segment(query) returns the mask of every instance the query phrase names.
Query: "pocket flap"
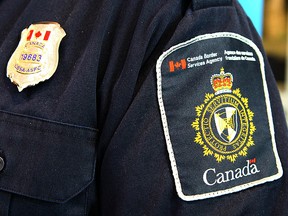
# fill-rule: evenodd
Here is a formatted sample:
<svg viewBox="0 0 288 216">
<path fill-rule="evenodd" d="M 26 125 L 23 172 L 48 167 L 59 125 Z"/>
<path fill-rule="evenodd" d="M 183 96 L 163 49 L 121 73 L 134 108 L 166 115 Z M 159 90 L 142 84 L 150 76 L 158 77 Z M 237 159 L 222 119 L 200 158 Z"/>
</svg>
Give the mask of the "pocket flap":
<svg viewBox="0 0 288 216">
<path fill-rule="evenodd" d="M 93 181 L 95 168 L 96 154 L 95 146 L 96 144 L 97 130 L 88 128 L 65 124 L 39 119 L 2 112 L 0 112 L 0 153 L 5 162 L 5 167 L 0 173 L 0 189 L 17 194 L 33 198 L 52 202 L 63 203 L 79 193 Z"/>
</svg>

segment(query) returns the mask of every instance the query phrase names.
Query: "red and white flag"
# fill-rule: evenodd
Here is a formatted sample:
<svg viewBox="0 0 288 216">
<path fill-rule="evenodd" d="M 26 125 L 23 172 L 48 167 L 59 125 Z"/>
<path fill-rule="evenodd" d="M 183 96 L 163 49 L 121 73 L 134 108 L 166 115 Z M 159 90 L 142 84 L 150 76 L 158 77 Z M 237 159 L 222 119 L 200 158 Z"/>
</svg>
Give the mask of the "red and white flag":
<svg viewBox="0 0 288 216">
<path fill-rule="evenodd" d="M 27 35 L 27 41 L 31 41 L 29 40 L 34 39 L 48 41 L 51 33 L 51 31 L 38 31 L 30 30 Z"/>
</svg>

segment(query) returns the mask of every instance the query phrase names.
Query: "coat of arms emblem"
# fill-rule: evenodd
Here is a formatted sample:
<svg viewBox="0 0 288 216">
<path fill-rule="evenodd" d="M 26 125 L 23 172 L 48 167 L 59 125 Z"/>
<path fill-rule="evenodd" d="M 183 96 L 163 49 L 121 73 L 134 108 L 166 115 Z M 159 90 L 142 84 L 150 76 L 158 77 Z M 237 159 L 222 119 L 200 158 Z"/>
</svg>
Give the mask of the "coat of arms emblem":
<svg viewBox="0 0 288 216">
<path fill-rule="evenodd" d="M 29 86 L 33 86 L 50 78 L 55 72 L 58 65 L 59 54 L 58 53 L 60 43 L 62 39 L 66 34 L 59 24 L 55 22 L 49 22 L 45 23 L 32 24 L 28 28 L 24 29 L 21 34 L 21 39 L 16 49 L 12 55 L 8 63 L 7 68 L 7 75 L 14 84 L 16 84 L 19 91 L 20 92 L 25 88 Z"/>
<path fill-rule="evenodd" d="M 203 104 L 195 107 L 196 117 L 192 125 L 196 133 L 194 142 L 202 146 L 204 156 L 214 156 L 217 162 L 222 162 L 223 160 L 227 160 L 234 163 L 239 156 L 246 156 L 250 147 L 254 145 L 253 135 L 256 130 L 253 120 L 254 114 L 249 107 L 248 98 L 243 97 L 239 88 L 232 90 L 233 82 L 233 75 L 230 73 L 225 73 L 224 68 L 221 68 L 220 73 L 212 75 L 210 82 L 215 93 L 206 93 Z"/>
</svg>

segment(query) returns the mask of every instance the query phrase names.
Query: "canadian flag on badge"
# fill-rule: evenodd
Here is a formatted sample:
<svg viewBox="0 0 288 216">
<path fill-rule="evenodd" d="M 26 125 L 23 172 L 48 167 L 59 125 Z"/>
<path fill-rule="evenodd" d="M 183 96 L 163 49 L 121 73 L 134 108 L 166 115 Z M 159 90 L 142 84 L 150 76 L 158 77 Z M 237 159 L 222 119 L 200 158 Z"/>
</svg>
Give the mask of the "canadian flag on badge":
<svg viewBox="0 0 288 216">
<path fill-rule="evenodd" d="M 42 31 L 42 32 L 40 31 L 30 30 L 27 35 L 27 41 L 30 41 L 33 37 L 33 39 L 37 39 L 41 40 L 48 41 L 51 33 L 51 31 Z"/>
</svg>

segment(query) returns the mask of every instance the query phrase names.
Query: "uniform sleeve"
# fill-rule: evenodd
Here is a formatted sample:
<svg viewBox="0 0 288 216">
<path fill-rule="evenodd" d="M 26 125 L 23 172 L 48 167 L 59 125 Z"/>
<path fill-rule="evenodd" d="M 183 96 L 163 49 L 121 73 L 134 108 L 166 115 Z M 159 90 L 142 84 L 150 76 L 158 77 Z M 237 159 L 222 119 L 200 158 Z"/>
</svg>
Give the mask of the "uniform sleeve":
<svg viewBox="0 0 288 216">
<path fill-rule="evenodd" d="M 251 214 L 272 215 L 287 215 L 287 208 L 284 203 L 287 202 L 287 158 L 287 130 L 277 88 L 259 37 L 238 2 L 220 1 L 204 4 L 184 1 L 159 3 L 151 2 L 142 5 L 140 16 L 130 21 L 128 32 L 133 29 L 133 36 L 128 40 L 129 46 L 123 45 L 122 50 L 116 46 L 110 49 L 120 51 L 108 55 L 110 59 L 107 68 L 118 68 L 102 75 L 100 90 L 100 129 L 98 174 L 99 188 L 99 207 L 101 215 L 247 215 Z M 211 79 L 221 75 L 221 71 L 229 70 L 229 65 L 232 69 L 224 74 L 229 81 L 233 75 L 233 88 L 239 90 L 224 94 L 216 93 L 210 83 Z M 124 58 L 121 67 L 117 67 L 111 60 Z M 208 132 L 214 133 L 214 137 L 208 138 Z M 185 79 L 180 77 L 180 73 L 187 74 Z M 197 105 L 199 117 L 202 121 L 197 122 Z M 202 138 L 197 140 L 197 130 Z M 207 114 L 207 129 L 204 128 Z M 224 50 L 236 52 L 227 54 Z M 127 37 L 121 42 L 127 42 Z M 212 53 L 211 46 L 216 51 Z M 163 75 L 166 70 L 168 75 Z M 184 55 L 181 49 L 185 49 Z"/>
</svg>

